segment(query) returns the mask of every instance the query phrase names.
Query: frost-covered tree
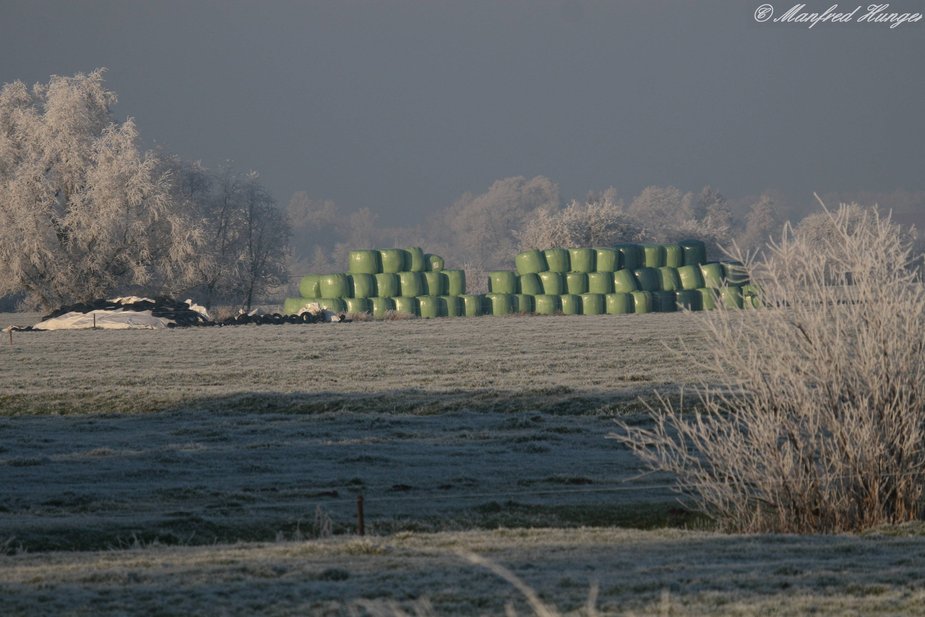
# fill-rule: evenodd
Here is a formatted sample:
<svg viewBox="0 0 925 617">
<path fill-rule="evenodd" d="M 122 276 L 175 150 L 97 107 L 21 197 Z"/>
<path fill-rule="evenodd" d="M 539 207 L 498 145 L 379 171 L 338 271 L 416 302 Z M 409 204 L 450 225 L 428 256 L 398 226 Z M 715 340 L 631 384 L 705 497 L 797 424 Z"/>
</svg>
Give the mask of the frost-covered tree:
<svg viewBox="0 0 925 617">
<path fill-rule="evenodd" d="M 584 203 L 573 199 L 563 210 L 542 209 L 530 218 L 517 234 L 520 249 L 560 247 L 599 246 L 606 246 L 621 242 L 635 242 L 645 239 L 645 233 L 636 220 L 625 212 L 622 201 L 618 199 L 613 189 L 609 189 L 602 194 L 590 195 Z"/>
<path fill-rule="evenodd" d="M 191 224 L 170 199 L 168 176 L 158 172 L 156 156 L 139 150 L 137 130 L 133 121 L 115 122 L 111 110 L 117 95 L 104 87 L 102 69 L 70 77 L 52 76 L 48 83 L 29 87 L 17 80 L 0 88 L 0 295 L 23 290 L 32 304 L 45 308 L 96 297 L 135 286 L 167 290 L 185 287 L 193 275 L 191 258 L 195 251 L 197 227 Z"/>
<path fill-rule="evenodd" d="M 777 232 L 781 227 L 781 222 L 773 200 L 769 195 L 763 194 L 750 208 L 746 218 L 745 230 L 739 240 L 740 247 L 747 250 L 758 250 L 770 241 L 773 233 Z"/>
<path fill-rule="evenodd" d="M 492 268 L 511 264 L 518 245 L 517 232 L 530 220 L 545 210 L 554 210 L 560 208 L 560 199 L 557 185 L 547 178 L 539 176 L 530 179 L 519 177 L 511 177 L 495 181 L 486 193 L 474 196 L 466 193 L 445 214 L 445 231 L 452 235 L 454 252 L 466 255 L 473 268 Z"/>
<path fill-rule="evenodd" d="M 703 222 L 706 227 L 728 235 L 733 225 L 732 211 L 728 204 L 727 199 L 719 192 L 710 186 L 706 186 L 701 192 L 697 200 L 697 206 L 694 210 L 694 218 Z"/>
<path fill-rule="evenodd" d="M 648 229 L 653 230 L 678 226 L 684 221 L 693 219 L 693 194 L 685 193 L 672 186 L 667 187 L 649 186 L 644 189 L 630 204 L 628 211 L 635 219 L 643 223 Z"/>
</svg>

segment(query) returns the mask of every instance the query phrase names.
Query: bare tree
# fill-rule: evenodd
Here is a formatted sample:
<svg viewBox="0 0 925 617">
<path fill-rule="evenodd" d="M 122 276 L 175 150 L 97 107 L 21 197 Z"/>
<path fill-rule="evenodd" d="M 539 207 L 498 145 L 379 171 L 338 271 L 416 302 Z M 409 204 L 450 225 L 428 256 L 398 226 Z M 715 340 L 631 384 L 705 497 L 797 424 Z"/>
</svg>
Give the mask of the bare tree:
<svg viewBox="0 0 925 617">
<path fill-rule="evenodd" d="M 285 215 L 277 208 L 273 199 L 262 185 L 256 172 L 239 173 L 227 162 L 216 172 L 209 171 L 197 162 L 189 163 L 173 158 L 166 162 L 173 178 L 173 198 L 188 210 L 201 227 L 203 240 L 194 261 L 196 287 L 206 308 L 218 301 L 229 302 L 250 308 L 256 296 L 286 280 L 289 230 Z"/>
<path fill-rule="evenodd" d="M 67 77 L 53 76 L 47 84 L 38 84 L 29 89 L 20 81 L 4 85 L 0 91 L 0 294 L 25 290 L 31 303 L 45 308 L 104 295 L 113 291 L 141 285 L 168 290 L 187 286 L 194 272 L 189 264 L 196 247 L 197 226 L 191 224 L 169 197 L 169 176 L 158 172 L 156 156 L 138 150 L 138 134 L 133 121 L 114 122 L 110 109 L 117 96 L 103 86 L 103 68 L 89 73 Z"/>
<path fill-rule="evenodd" d="M 925 291 L 908 265 L 911 257 L 909 236 L 878 212 L 846 205 L 825 216 L 827 234 L 809 233 L 786 226 L 781 241 L 770 245 L 765 260 L 747 265 L 761 282 L 761 296 L 768 308 L 748 312 L 719 310 L 702 315 L 712 342 L 703 366 L 716 380 L 698 387 L 698 405 L 692 412 L 666 404 L 652 411 L 654 429 L 623 424 L 617 437 L 653 468 L 674 474 L 678 489 L 727 528 L 746 531 L 841 532 L 912 520 L 920 516 L 925 482 L 925 341 Z"/>
</svg>

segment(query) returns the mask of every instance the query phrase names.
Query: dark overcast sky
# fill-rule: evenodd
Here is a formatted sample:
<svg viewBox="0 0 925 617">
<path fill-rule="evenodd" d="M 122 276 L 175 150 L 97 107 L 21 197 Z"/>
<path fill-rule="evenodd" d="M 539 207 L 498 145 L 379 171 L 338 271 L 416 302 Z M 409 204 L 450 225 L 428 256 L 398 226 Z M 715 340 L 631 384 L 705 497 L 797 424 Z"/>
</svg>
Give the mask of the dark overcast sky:
<svg viewBox="0 0 925 617">
<path fill-rule="evenodd" d="M 925 20 L 894 29 L 874 24 L 758 24 L 752 16 L 761 1 L 714 1 L 392 1 L 76 1 L 0 0 L 0 80 L 46 81 L 48 76 L 108 67 L 107 83 L 120 97 L 116 115 L 135 117 L 147 145 L 157 144 L 181 156 L 214 166 L 226 158 L 258 171 L 282 204 L 298 189 L 350 209 L 367 207 L 404 224 L 432 208 L 447 206 L 465 191 L 482 192 L 496 179 L 514 175 L 545 175 L 559 183 L 565 198 L 614 185 L 627 198 L 650 184 L 672 184 L 689 191 L 710 183 L 729 196 L 756 194 L 768 188 L 803 197 L 811 192 L 925 190 Z M 925 10 L 924 0 L 892 2 L 891 10 Z M 833 1 L 807 2 L 807 9 L 825 10 Z M 794 4 L 773 1 L 778 14 Z"/>
</svg>

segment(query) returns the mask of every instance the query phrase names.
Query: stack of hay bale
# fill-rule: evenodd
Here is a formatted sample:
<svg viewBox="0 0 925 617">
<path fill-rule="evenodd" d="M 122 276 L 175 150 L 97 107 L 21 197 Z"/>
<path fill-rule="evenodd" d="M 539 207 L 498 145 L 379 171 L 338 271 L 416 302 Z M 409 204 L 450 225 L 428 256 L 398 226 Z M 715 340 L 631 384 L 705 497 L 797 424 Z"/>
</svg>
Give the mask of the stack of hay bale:
<svg viewBox="0 0 925 617">
<path fill-rule="evenodd" d="M 482 314 L 482 296 L 465 293 L 465 274 L 463 270 L 444 269 L 444 259 L 438 255 L 426 254 L 418 247 L 402 249 L 384 249 L 354 250 L 349 253 L 348 273 L 303 276 L 300 282 L 300 298 L 287 298 L 284 305 L 284 312 L 288 314 L 296 313 L 309 303 L 316 302 L 324 308 L 335 312 L 368 313 L 380 320 L 389 312 L 409 314 L 427 318 L 446 316 L 476 316 Z"/>
<path fill-rule="evenodd" d="M 718 302 L 729 308 L 758 305 L 757 290 L 748 283 L 747 275 L 741 264 L 706 262 L 706 246 L 698 239 L 671 244 L 619 244 L 606 248 L 558 248 L 522 251 L 515 258 L 516 271 L 497 271 L 489 273 L 489 292 L 486 296 L 486 312 L 493 315 L 517 313 L 594 315 L 677 311 L 679 307 L 697 310 L 716 308 Z"/>
</svg>

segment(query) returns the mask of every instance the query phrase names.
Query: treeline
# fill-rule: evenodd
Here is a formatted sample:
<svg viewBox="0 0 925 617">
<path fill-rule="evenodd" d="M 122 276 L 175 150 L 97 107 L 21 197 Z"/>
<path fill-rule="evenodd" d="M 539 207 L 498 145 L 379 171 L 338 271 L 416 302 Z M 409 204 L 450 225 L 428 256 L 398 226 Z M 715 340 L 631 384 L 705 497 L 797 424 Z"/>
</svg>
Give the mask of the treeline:
<svg viewBox="0 0 925 617">
<path fill-rule="evenodd" d="M 293 230 L 292 251 L 294 274 L 343 271 L 348 251 L 355 248 L 419 245 L 444 256 L 448 262 L 467 270 L 467 280 L 476 292 L 487 270 L 513 267 L 513 257 L 520 249 L 562 246 L 601 246 L 622 242 L 672 242 L 691 237 L 705 240 L 714 254 L 735 240 L 743 247 L 762 246 L 773 232 L 779 232 L 781 223 L 773 200 L 765 194 L 750 205 L 743 216 L 737 216 L 724 196 L 708 185 L 698 195 L 671 187 L 650 186 L 626 203 L 613 188 L 587 195 L 586 199 L 563 202 L 557 184 L 542 176 L 532 178 L 514 177 L 497 180 L 484 194 L 467 194 L 415 226 L 401 227 L 383 225 L 376 214 L 367 209 L 346 213 L 333 202 L 313 200 L 304 193 L 295 193 L 286 210 Z"/>
<path fill-rule="evenodd" d="M 117 95 L 104 87 L 102 68 L 90 73 L 67 77 L 53 76 L 48 83 L 28 87 L 19 81 L 4 85 L 0 91 L 0 297 L 12 295 L 22 299 L 25 305 L 46 309 L 117 293 L 193 294 L 202 303 L 222 302 L 249 307 L 261 293 L 285 280 L 288 224 L 255 173 L 241 173 L 228 166 L 213 172 L 197 164 L 139 149 L 139 135 L 132 119 L 118 123 L 110 112 Z"/>
</svg>

